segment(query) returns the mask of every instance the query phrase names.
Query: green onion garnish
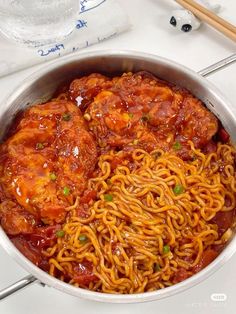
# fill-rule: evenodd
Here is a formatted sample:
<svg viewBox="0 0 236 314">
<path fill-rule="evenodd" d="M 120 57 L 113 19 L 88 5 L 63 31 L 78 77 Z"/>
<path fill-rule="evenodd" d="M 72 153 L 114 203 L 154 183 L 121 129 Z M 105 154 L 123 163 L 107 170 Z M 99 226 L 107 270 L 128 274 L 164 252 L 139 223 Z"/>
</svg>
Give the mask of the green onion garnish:
<svg viewBox="0 0 236 314">
<path fill-rule="evenodd" d="M 175 195 L 179 195 L 183 193 L 185 190 L 183 186 L 178 184 L 173 188 L 173 191 Z"/>
<path fill-rule="evenodd" d="M 64 121 L 68 121 L 72 118 L 71 117 L 70 113 L 66 113 L 64 114 L 63 114 L 62 118 Z"/>
<path fill-rule="evenodd" d="M 154 266 L 154 271 L 157 272 L 161 270 L 161 268 L 159 264 L 157 263 L 155 263 Z"/>
<path fill-rule="evenodd" d="M 110 194 L 104 194 L 104 200 L 107 201 L 112 201 L 113 200 L 113 196 Z"/>
<path fill-rule="evenodd" d="M 148 114 L 145 114 L 147 115 L 143 115 L 141 118 L 142 123 L 143 122 L 147 122 L 149 119 L 150 118 Z"/>
<path fill-rule="evenodd" d="M 58 178 L 57 177 L 55 173 L 50 173 L 49 176 L 52 181 L 54 181 Z"/>
<path fill-rule="evenodd" d="M 70 187 L 69 189 L 66 185 L 63 189 L 63 193 L 66 197 L 67 196 L 70 194 Z"/>
<path fill-rule="evenodd" d="M 133 116 L 133 113 L 130 113 L 128 114 L 130 118 L 133 118 L 134 114 Z"/>
<path fill-rule="evenodd" d="M 65 233 L 63 230 L 59 230 L 56 232 L 56 236 L 59 238 L 60 238 L 64 237 Z"/>
<path fill-rule="evenodd" d="M 170 248 L 169 245 L 165 245 L 164 247 L 163 245 L 163 253 L 166 254 L 170 252 Z"/>
<path fill-rule="evenodd" d="M 86 235 L 82 234 L 79 236 L 79 241 L 82 243 L 86 243 L 88 239 L 88 237 Z"/>
<path fill-rule="evenodd" d="M 37 143 L 36 145 L 36 149 L 43 149 L 44 147 L 43 143 Z"/>
<path fill-rule="evenodd" d="M 181 148 L 182 147 L 180 142 L 176 141 L 173 145 L 173 149 L 176 150 L 180 150 Z"/>
<path fill-rule="evenodd" d="M 152 157 L 156 160 L 160 157 L 161 157 L 162 153 L 159 151 L 152 153 Z"/>
</svg>

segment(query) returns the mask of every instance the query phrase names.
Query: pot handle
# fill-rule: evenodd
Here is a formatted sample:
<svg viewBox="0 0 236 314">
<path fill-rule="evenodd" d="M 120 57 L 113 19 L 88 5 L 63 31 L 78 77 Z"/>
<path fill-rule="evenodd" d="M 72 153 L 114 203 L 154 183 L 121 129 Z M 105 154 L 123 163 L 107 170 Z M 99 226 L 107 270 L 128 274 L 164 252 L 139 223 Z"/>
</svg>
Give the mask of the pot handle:
<svg viewBox="0 0 236 314">
<path fill-rule="evenodd" d="M 228 57 L 219 61 L 219 62 L 214 63 L 214 64 L 209 66 L 198 72 L 201 76 L 205 77 L 217 71 L 222 69 L 236 61 L 236 53 Z"/>
<path fill-rule="evenodd" d="M 21 290 L 38 281 L 38 279 L 31 275 L 29 275 L 25 277 L 4 289 L 0 290 L 0 300 L 2 300 L 9 296 L 10 296 L 15 293 Z"/>
</svg>

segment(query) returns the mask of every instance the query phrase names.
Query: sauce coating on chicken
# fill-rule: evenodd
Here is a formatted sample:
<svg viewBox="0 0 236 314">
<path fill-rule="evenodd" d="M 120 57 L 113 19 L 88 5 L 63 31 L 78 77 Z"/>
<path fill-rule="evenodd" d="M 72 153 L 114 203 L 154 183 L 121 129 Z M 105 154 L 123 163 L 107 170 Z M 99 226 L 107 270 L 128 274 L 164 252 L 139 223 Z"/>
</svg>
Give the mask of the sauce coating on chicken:
<svg viewBox="0 0 236 314">
<path fill-rule="evenodd" d="M 178 154 L 185 159 L 188 159 L 187 148 L 187 141 L 191 139 L 197 148 L 201 148 L 208 144 L 218 129 L 218 123 L 216 117 L 202 105 L 202 103 L 186 90 L 167 83 L 146 72 L 139 72 L 135 74 L 130 73 L 108 80 L 108 78 L 99 74 L 92 74 L 88 77 L 75 80 L 71 83 L 69 92 L 72 99 L 79 97 L 83 98 L 81 106 L 85 112 L 84 118 L 87 118 L 89 130 L 95 135 L 97 143 L 102 149 L 114 147 L 121 149 L 132 149 L 135 145 L 150 152 L 158 147 L 168 151 L 173 150 L 173 145 L 177 142 L 181 144 Z"/>
<path fill-rule="evenodd" d="M 192 141 L 196 147 L 206 151 L 215 151 L 216 143 L 213 138 L 215 134 L 225 134 L 223 127 L 218 131 L 218 120 L 201 102 L 186 90 L 161 80 L 146 71 L 137 73 L 128 73 L 112 78 L 96 73 L 73 80 L 68 88 L 64 91 L 63 96 L 59 95 L 47 103 L 35 105 L 24 111 L 12 127 L 12 131 L 8 137 L 0 146 L 0 217 L 1 225 L 17 247 L 24 254 L 34 263 L 47 271 L 48 266 L 46 257 L 42 255 L 42 250 L 52 245 L 57 239 L 61 226 L 67 216 L 67 209 L 74 204 L 79 195 L 79 215 L 85 218 L 87 205 L 96 198 L 96 191 L 87 191 L 87 182 L 89 178 L 96 176 L 98 155 L 113 149 L 127 151 L 127 159 L 134 148 L 141 148 L 149 152 L 157 148 L 175 153 L 184 160 L 191 160 L 191 156 L 188 141 Z M 88 281 L 94 277 L 88 264 L 79 267 L 77 282 Z M 122 161 L 117 158 L 112 161 L 112 167 L 116 168 Z M 184 274 L 176 278 L 176 282 L 181 281 Z"/>
<path fill-rule="evenodd" d="M 88 132 L 87 127 L 79 109 L 72 101 L 58 100 L 34 106 L 25 111 L 22 118 L 16 128 L 15 132 L 5 143 L 1 145 L 0 158 L 0 173 L 1 177 L 0 182 L 3 195 L 2 197 L 6 201 L 11 199 L 10 206 L 8 202 L 8 209 L 3 210 L 3 204 L 1 209 L 2 224 L 8 234 L 32 233 L 34 226 L 41 223 L 48 225 L 52 225 L 64 221 L 66 213 L 65 208 L 73 204 L 74 196 L 82 193 L 86 186 L 86 181 L 93 171 L 96 163 L 97 155 L 96 144 L 92 135 Z"/>
</svg>

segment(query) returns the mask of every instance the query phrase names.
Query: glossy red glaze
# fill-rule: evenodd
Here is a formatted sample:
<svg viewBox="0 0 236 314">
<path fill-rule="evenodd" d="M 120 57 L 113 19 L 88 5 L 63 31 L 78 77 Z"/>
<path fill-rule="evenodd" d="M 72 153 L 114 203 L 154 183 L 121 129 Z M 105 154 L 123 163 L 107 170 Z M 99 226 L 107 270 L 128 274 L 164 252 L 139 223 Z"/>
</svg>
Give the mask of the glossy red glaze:
<svg viewBox="0 0 236 314">
<path fill-rule="evenodd" d="M 112 78 L 96 73 L 72 81 L 70 85 L 60 90 L 67 99 L 54 99 L 44 104 L 33 106 L 17 116 L 4 143 L 0 145 L 0 216 L 1 224 L 19 250 L 34 263 L 44 269 L 48 269 L 47 259 L 42 255 L 42 250 L 54 244 L 57 239 L 56 234 L 65 220 L 67 212 L 66 208 L 74 204 L 76 197 L 80 197 L 76 210 L 79 218 L 88 218 L 89 206 L 97 197 L 96 191 L 88 189 L 87 184 L 88 179 L 97 175 L 97 162 L 99 154 L 112 149 L 125 151 L 125 158 L 115 157 L 111 163 L 112 171 L 124 163 L 132 171 L 136 166 L 130 157 L 134 148 L 140 148 L 149 152 L 158 148 L 175 153 L 184 160 L 192 159 L 188 142 L 190 140 L 206 154 L 216 151 L 216 141 L 213 140 L 213 136 L 225 143 L 229 141 L 229 135 L 221 126 L 218 132 L 218 122 L 215 116 L 197 99 L 186 90 L 163 81 L 146 72 L 142 71 L 134 74 L 130 73 Z M 87 286 L 98 279 L 93 273 L 93 268 L 91 262 L 83 261 L 74 266 L 73 273 L 69 278 L 81 285 Z M 219 233 L 222 234 L 231 224 L 234 212 L 219 212 L 212 221 L 218 225 Z M 204 252 L 199 263 L 193 268 L 196 273 L 210 263 L 218 254 L 217 250 L 209 249 Z M 177 283 L 190 276 L 184 268 L 180 268 L 173 280 Z M 174 145 L 177 141 L 179 146 L 176 150 Z"/>
<path fill-rule="evenodd" d="M 93 274 L 92 264 L 90 262 L 86 261 L 82 263 L 78 263 L 74 268 L 73 277 L 72 277 L 75 282 L 81 284 L 85 286 L 88 286 L 90 282 L 94 282 L 98 280 L 98 277 Z"/>
<path fill-rule="evenodd" d="M 216 250 L 212 249 L 208 249 L 204 251 L 202 256 L 199 262 L 196 266 L 193 267 L 193 271 L 196 273 L 203 269 L 204 268 L 208 265 L 218 256 L 218 252 Z"/>
<path fill-rule="evenodd" d="M 189 273 L 188 272 L 185 268 L 180 268 L 176 273 L 173 279 L 173 283 L 178 283 L 188 278 L 189 277 L 190 277 Z"/>
</svg>

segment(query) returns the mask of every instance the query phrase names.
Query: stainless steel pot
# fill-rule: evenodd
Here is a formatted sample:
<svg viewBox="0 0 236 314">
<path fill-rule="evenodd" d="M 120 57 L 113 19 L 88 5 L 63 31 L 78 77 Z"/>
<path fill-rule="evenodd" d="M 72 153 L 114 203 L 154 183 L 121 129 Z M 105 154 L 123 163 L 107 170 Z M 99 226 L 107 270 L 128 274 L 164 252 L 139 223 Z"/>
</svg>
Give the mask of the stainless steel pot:
<svg viewBox="0 0 236 314">
<path fill-rule="evenodd" d="M 86 53 L 78 55 L 68 56 L 48 65 L 35 73 L 23 82 L 8 98 L 5 102 L 1 104 L 0 113 L 0 137 L 1 139 L 17 111 L 33 104 L 48 100 L 59 85 L 76 77 L 93 72 L 102 72 L 108 74 L 115 74 L 127 71 L 134 71 L 146 70 L 163 79 L 186 88 L 203 101 L 210 110 L 220 119 L 224 126 L 231 136 L 232 141 L 236 143 L 236 118 L 233 114 L 229 103 L 221 93 L 208 80 L 203 77 L 226 65 L 236 61 L 236 54 L 231 56 L 212 66 L 204 70 L 197 73 L 183 66 L 169 60 L 152 55 L 128 51 L 101 51 L 103 52 Z M 190 278 L 182 282 L 167 288 L 151 292 L 129 295 L 116 295 L 94 292 L 72 286 L 54 278 L 33 264 L 17 250 L 0 226 L 0 243 L 5 250 L 25 269 L 31 274 L 0 292 L 0 300 L 4 298 L 34 282 L 38 282 L 44 285 L 48 285 L 71 295 L 97 301 L 116 303 L 132 303 L 156 300 L 176 294 L 193 286 L 204 280 L 218 269 L 233 255 L 236 250 L 236 238 L 235 236 L 223 251 L 209 266 Z"/>
</svg>

